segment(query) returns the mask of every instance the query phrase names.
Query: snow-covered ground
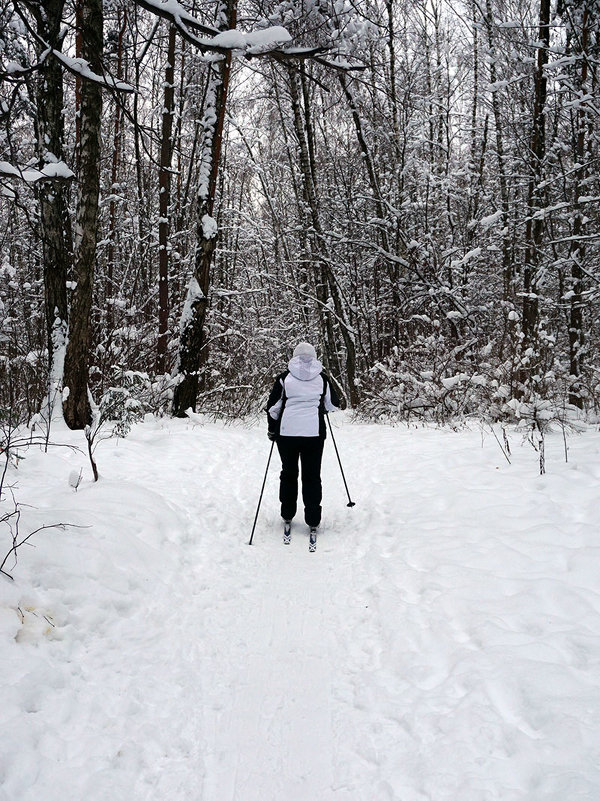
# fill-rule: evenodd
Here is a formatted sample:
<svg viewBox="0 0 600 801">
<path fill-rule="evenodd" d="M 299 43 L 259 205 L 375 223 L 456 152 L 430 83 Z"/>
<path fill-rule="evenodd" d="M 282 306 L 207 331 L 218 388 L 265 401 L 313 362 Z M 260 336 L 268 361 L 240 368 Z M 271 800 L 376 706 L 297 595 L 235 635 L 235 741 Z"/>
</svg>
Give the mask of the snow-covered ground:
<svg viewBox="0 0 600 801">
<path fill-rule="evenodd" d="M 85 454 L 54 447 L 47 455 L 32 449 L 10 478 L 22 507 L 21 531 L 60 521 L 82 527 L 44 531 L 20 550 L 13 582 L 0 576 L 0 801 L 557 801 L 600 799 L 600 434 L 593 430 L 569 438 L 569 463 L 565 463 L 561 433 L 547 439 L 547 475 L 538 476 L 538 454 L 516 433 L 511 434 L 512 464 L 508 464 L 490 432 L 360 425 L 339 414 L 333 421 L 355 508 L 349 509 L 330 439 L 324 461 L 324 517 L 317 553 L 309 555 L 305 527 L 297 517 L 291 547 L 281 545 L 275 454 L 252 548 L 248 541 L 269 448 L 263 427 L 151 420 L 134 428 L 127 440 L 105 440 L 96 451 L 101 480 L 93 485 Z M 53 440 L 84 445 L 82 434 L 56 430 Z M 69 486 L 69 474 L 82 466 L 85 477 L 77 492 Z"/>
</svg>

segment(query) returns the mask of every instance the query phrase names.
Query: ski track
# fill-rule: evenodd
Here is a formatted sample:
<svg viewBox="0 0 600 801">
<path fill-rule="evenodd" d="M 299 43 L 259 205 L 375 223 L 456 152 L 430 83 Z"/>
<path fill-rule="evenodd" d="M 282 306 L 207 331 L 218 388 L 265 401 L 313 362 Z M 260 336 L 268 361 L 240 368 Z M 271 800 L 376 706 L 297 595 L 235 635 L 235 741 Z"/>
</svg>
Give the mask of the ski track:
<svg viewBox="0 0 600 801">
<path fill-rule="evenodd" d="M 324 456 L 324 518 L 316 553 L 309 555 L 307 529 L 297 514 L 290 546 L 283 546 L 277 499 L 278 459 L 275 451 L 252 548 L 247 544 L 269 449 L 262 429 L 171 423 L 137 427 L 127 441 L 106 443 L 97 458 L 108 477 L 71 495 L 64 517 L 85 524 L 99 531 L 65 590 L 51 584 L 56 573 L 41 565 L 30 592 L 32 611 L 18 635 L 31 657 L 30 664 L 12 651 L 4 668 L 12 689 L 2 723 L 27 719 L 26 736 L 38 753 L 10 741 L 0 762 L 0 801 L 131 801 L 574 801 L 600 798 L 599 612 L 600 606 L 597 489 L 600 470 L 589 455 L 582 466 L 562 464 L 559 437 L 547 443 L 548 476 L 536 476 L 536 455 L 515 436 L 514 466 L 507 465 L 491 437 L 482 448 L 478 433 L 349 425 L 343 416 L 336 422 L 336 437 L 356 507 L 350 510 L 330 440 Z M 571 443 L 572 452 L 600 453 L 600 438 L 592 433 Z M 101 578 L 103 599 L 86 598 L 85 581 Z M 56 486 L 37 493 L 36 502 L 55 509 Z M 55 623 L 50 635 L 39 619 L 42 600 Z M 138 504 L 132 511 L 121 503 L 130 481 Z M 570 503 L 564 482 L 577 478 L 577 504 Z M 99 506 L 97 519 L 85 513 L 87 496 Z M 133 536 L 121 542 L 111 534 L 111 528 Z M 74 456 L 60 454 L 67 475 Z M 114 559 L 107 574 L 106 548 Z M 41 641 L 49 653 L 40 658 Z"/>
</svg>

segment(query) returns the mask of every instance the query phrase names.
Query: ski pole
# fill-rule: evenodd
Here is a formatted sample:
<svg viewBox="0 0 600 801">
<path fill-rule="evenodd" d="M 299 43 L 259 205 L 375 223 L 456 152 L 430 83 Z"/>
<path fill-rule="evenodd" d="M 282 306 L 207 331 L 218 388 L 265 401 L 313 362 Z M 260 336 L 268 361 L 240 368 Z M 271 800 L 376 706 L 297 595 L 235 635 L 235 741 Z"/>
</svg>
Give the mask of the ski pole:
<svg viewBox="0 0 600 801">
<path fill-rule="evenodd" d="M 259 513 L 261 503 L 266 482 L 267 476 L 272 454 L 275 442 L 273 439 L 271 446 L 268 459 L 264 477 L 259 499 L 255 517 L 251 535 L 248 545 L 252 545 L 253 539 L 254 534 Z"/>
<path fill-rule="evenodd" d="M 348 497 L 349 501 L 347 505 L 348 507 L 352 507 L 356 505 L 351 499 L 347 484 L 338 450 L 330 420 L 327 414 L 327 419 L 329 426 L 329 428 L 337 457 L 341 472 L 345 487 Z"/>
</svg>

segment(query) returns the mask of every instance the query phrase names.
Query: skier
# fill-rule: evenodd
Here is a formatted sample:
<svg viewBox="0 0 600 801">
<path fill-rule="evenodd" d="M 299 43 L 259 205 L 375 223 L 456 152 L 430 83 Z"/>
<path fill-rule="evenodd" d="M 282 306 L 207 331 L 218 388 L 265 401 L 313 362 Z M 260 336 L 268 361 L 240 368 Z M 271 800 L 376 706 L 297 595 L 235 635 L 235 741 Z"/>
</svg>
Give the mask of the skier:
<svg viewBox="0 0 600 801">
<path fill-rule="evenodd" d="M 317 358 L 315 348 L 307 342 L 300 342 L 295 348 L 287 370 L 277 376 L 267 404 L 268 432 L 269 439 L 276 442 L 282 463 L 279 496 L 281 504 L 281 515 L 284 520 L 284 543 L 290 544 L 291 522 L 296 513 L 298 490 L 298 462 L 300 458 L 305 523 L 310 527 L 310 551 L 316 548 L 316 532 L 321 520 L 322 485 L 320 472 L 323 449 L 326 435 L 325 413 L 339 409 L 339 401 L 336 393 Z"/>
</svg>

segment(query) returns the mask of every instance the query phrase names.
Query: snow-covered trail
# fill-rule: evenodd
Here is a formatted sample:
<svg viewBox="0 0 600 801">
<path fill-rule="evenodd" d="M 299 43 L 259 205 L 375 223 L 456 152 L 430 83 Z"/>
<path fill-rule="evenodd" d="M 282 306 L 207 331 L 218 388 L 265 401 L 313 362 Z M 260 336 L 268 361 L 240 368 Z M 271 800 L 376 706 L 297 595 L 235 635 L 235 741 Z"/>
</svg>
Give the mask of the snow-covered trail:
<svg viewBox="0 0 600 801">
<path fill-rule="evenodd" d="M 35 504 L 29 522 L 48 521 L 48 515 L 91 528 L 47 535 L 21 557 L 15 585 L 0 582 L 0 634 L 3 652 L 0 733 L 0 801 L 105 801 L 434 801 L 596 801 L 600 794 L 600 564 L 598 495 L 600 435 L 594 431 L 570 439 L 570 461 L 564 464 L 562 436 L 548 438 L 546 476 L 538 477 L 535 451 L 513 434 L 513 464 L 509 465 L 490 434 L 352 424 L 337 415 L 335 432 L 356 508 L 350 510 L 331 443 L 327 442 L 324 463 L 324 520 L 316 554 L 309 554 L 305 525 L 297 517 L 291 546 L 283 547 L 277 500 L 278 459 L 274 454 L 253 547 L 247 545 L 269 448 L 263 429 L 168 421 L 137 426 L 127 440 L 103 442 L 97 454 L 102 480 L 73 492 L 66 483 L 71 468 L 86 464 L 80 455 L 63 451 L 30 456 L 19 480 L 23 500 Z"/>
<path fill-rule="evenodd" d="M 340 633 L 348 626 L 350 604 L 348 585 L 352 577 L 351 560 L 343 557 L 343 548 L 334 548 L 332 531 L 322 534 L 318 554 L 308 554 L 306 526 L 297 518 L 291 547 L 283 548 L 276 500 L 279 465 L 275 451 L 253 547 L 247 545 L 269 446 L 262 430 L 228 429 L 225 437 L 219 429 L 203 431 L 202 449 L 184 432 L 179 444 L 170 432 L 160 444 L 161 459 L 148 466 L 147 482 L 156 487 L 167 476 L 175 504 L 187 510 L 186 554 L 183 568 L 191 597 L 188 609 L 181 614 L 188 635 L 195 639 L 195 661 L 190 680 L 195 681 L 202 701 L 198 706 L 196 741 L 202 743 L 203 768 L 196 792 L 203 801 L 287 799 L 291 800 L 340 798 L 343 787 L 336 785 L 333 718 L 334 675 L 339 671 Z M 191 448 L 182 470 L 182 447 Z"/>
</svg>

